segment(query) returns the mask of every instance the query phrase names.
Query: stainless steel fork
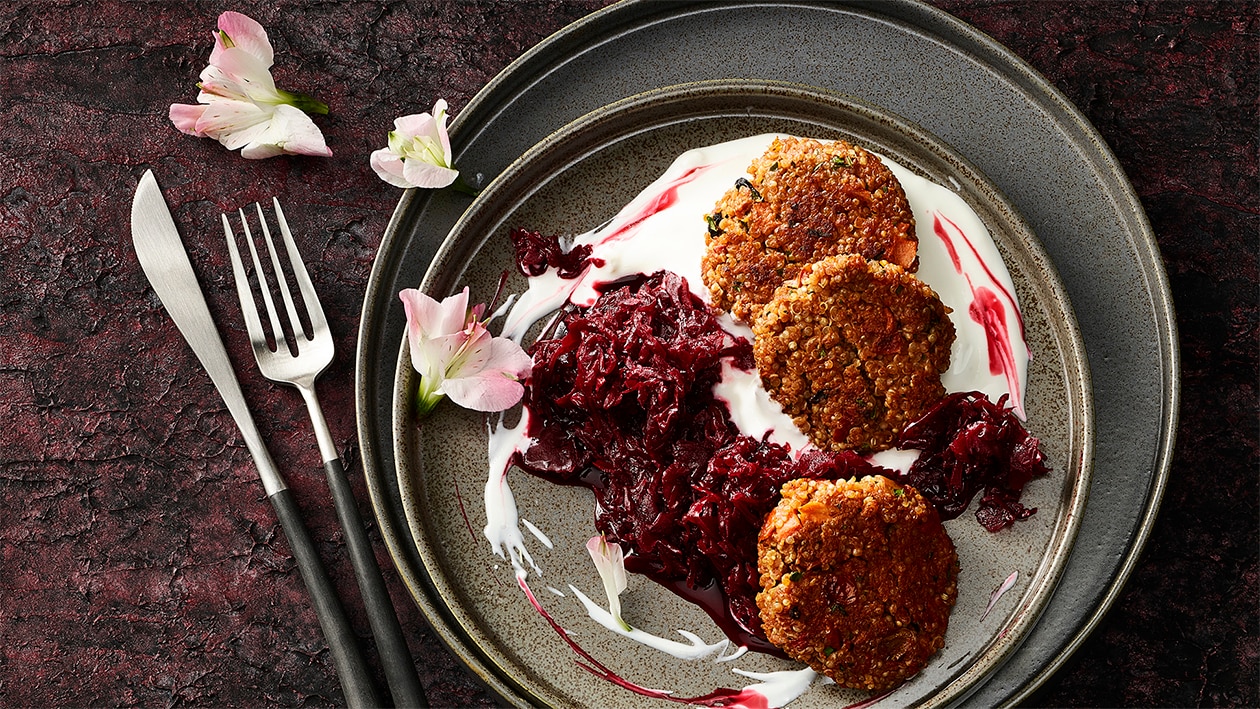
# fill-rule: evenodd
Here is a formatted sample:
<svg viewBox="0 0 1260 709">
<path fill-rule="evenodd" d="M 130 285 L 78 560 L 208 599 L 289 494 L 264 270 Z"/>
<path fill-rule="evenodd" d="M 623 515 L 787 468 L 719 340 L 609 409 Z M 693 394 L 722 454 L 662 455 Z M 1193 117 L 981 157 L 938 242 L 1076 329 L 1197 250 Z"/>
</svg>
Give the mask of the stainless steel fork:
<svg viewBox="0 0 1260 709">
<path fill-rule="evenodd" d="M 342 528 L 394 703 L 396 707 L 428 706 L 396 614 L 378 566 L 344 468 L 315 391 L 315 381 L 334 359 L 333 339 L 322 308 L 277 199 L 273 199 L 275 218 L 305 310 L 310 332 L 303 324 L 261 204 L 255 204 L 263 242 L 270 258 L 270 272 L 280 294 L 288 320 L 288 330 L 281 321 L 244 209 L 237 210 L 270 327 L 270 343 L 227 214 L 222 217 L 239 297 L 252 348 L 261 372 L 269 379 L 296 387 L 305 401 L 317 439 L 337 515 Z"/>
</svg>

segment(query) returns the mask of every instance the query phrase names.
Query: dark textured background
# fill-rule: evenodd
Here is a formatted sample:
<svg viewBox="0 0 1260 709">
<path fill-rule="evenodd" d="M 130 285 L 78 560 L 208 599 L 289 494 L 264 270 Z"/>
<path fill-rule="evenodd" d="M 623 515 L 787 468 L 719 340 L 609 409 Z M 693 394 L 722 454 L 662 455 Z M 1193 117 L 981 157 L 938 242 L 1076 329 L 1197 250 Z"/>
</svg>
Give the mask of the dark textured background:
<svg viewBox="0 0 1260 709">
<path fill-rule="evenodd" d="M 319 456 L 295 394 L 272 387 L 253 372 L 215 220 L 217 213 L 275 193 L 285 203 L 337 335 L 339 354 L 320 388 L 331 426 L 348 457 L 360 500 L 368 499 L 355 465 L 352 370 L 357 317 L 374 252 L 400 192 L 375 178 L 366 161 L 397 116 L 426 109 L 445 96 L 455 114 L 495 74 L 538 41 L 605 2 L 346 2 L 137 3 L 97 1 L 0 3 L 0 499 L 0 706 L 292 706 L 340 704 L 340 693 L 315 620 L 236 428 L 137 268 L 127 229 L 131 194 L 144 166 L 155 168 L 196 264 L 266 439 L 287 471 L 337 583 L 353 578 L 324 491 Z M 1260 215 L 1257 175 L 1259 5 L 1254 2 L 935 2 L 1027 59 L 1085 113 L 1115 152 L 1147 210 L 1167 266 L 1178 316 L 1184 366 L 1181 423 L 1166 498 L 1140 565 L 1101 627 L 1034 700 L 1039 705 L 1254 706 L 1260 703 L 1257 360 Z M 336 157 L 245 161 L 214 143 L 178 134 L 165 117 L 170 102 L 194 102 L 194 80 L 208 57 L 215 17 L 228 8 L 248 13 L 268 28 L 277 51 L 277 85 L 323 98 L 333 111 L 318 120 Z M 494 703 L 439 645 L 390 569 L 388 578 L 431 699 L 438 706 Z M 350 609 L 358 628 L 367 627 L 361 609 Z"/>
</svg>

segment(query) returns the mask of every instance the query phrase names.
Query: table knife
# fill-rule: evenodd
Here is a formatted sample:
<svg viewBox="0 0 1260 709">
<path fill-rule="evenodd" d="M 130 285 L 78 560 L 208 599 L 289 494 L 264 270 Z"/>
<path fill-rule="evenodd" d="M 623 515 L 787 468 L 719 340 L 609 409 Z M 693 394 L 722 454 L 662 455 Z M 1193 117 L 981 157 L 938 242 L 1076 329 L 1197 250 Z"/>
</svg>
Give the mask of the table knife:
<svg viewBox="0 0 1260 709">
<path fill-rule="evenodd" d="M 356 636 L 301 517 L 297 503 L 266 448 L 249 411 L 233 369 L 167 205 L 150 169 L 142 176 L 133 200 L 131 220 L 133 242 L 142 270 L 177 327 L 205 369 L 235 421 L 256 464 L 266 494 L 273 505 L 312 600 L 331 653 L 348 706 L 380 706 L 371 676 Z"/>
</svg>

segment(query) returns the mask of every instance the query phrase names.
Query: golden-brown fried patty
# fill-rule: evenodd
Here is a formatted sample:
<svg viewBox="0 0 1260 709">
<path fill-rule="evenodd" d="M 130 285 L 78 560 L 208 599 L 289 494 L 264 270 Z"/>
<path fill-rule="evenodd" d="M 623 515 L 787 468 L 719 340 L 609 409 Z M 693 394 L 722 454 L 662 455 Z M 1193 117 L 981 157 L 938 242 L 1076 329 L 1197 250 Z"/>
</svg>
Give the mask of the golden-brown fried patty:
<svg viewBox="0 0 1260 709">
<path fill-rule="evenodd" d="M 714 305 L 750 323 L 781 283 L 797 276 L 801 266 L 834 254 L 857 253 L 866 258 L 892 261 L 910 272 L 917 270 L 917 240 L 912 212 L 900 183 L 875 155 L 842 141 L 826 143 L 806 138 L 775 139 L 766 152 L 749 166 L 750 178 L 742 179 L 720 199 L 706 219 L 710 226 L 701 270 L 703 281 L 710 291 Z"/>
<path fill-rule="evenodd" d="M 928 286 L 898 266 L 851 254 L 830 257 L 804 267 L 799 278 L 781 285 L 754 324 L 754 357 L 765 388 L 817 447 L 834 450 L 853 449 L 864 454 L 890 447 L 905 425 L 919 417 L 945 394 L 939 375 L 948 368 L 955 332 L 946 308 Z"/>
<path fill-rule="evenodd" d="M 933 507 L 912 487 L 903 487 L 882 476 L 870 476 L 858 481 L 793 480 L 783 486 L 782 500 L 765 521 L 758 542 L 761 591 L 756 597 L 767 638 L 790 656 L 833 678 L 840 686 L 872 690 L 888 690 L 917 673 L 943 644 L 948 618 L 957 594 L 958 562 L 956 552 Z"/>
</svg>

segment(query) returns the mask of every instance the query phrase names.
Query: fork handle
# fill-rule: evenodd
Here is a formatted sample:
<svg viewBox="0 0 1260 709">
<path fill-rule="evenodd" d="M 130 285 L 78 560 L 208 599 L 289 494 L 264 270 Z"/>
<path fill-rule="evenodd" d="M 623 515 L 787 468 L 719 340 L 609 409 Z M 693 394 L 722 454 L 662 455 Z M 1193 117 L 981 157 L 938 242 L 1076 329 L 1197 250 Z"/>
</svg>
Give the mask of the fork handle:
<svg viewBox="0 0 1260 709">
<path fill-rule="evenodd" d="M 303 580 L 310 594 L 336 669 L 347 704 L 351 707 L 379 707 L 380 702 L 375 691 L 369 670 L 350 622 L 329 578 L 308 531 L 302 521 L 300 510 L 290 489 L 285 488 L 269 496 L 293 553 Z"/>
<path fill-rule="evenodd" d="M 428 707 L 427 699 L 417 675 L 414 663 L 374 553 L 365 531 L 365 527 L 340 458 L 334 457 L 323 462 L 337 515 L 342 527 L 348 549 L 393 700 L 396 707 Z"/>
</svg>

